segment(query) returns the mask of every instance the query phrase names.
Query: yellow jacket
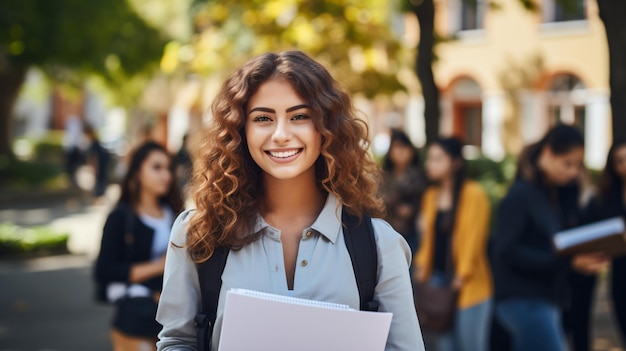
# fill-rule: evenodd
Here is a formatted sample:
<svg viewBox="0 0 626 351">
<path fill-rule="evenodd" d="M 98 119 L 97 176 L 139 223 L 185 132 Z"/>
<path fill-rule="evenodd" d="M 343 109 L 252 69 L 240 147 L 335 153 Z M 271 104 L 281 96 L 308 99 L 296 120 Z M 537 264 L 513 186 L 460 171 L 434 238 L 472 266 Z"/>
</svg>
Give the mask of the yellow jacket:
<svg viewBox="0 0 626 351">
<path fill-rule="evenodd" d="M 458 201 L 452 239 L 452 252 L 455 272 L 455 276 L 461 278 L 463 282 L 459 293 L 458 308 L 467 308 L 485 301 L 492 296 L 493 292 L 492 278 L 487 256 L 487 240 L 489 227 L 490 209 L 490 202 L 483 188 L 477 183 L 473 181 L 466 181 L 462 188 Z M 435 187 L 429 187 L 424 194 L 422 202 L 420 223 L 421 237 L 420 247 L 415 259 L 415 264 L 425 272 L 423 278 L 426 282 L 431 276 L 434 256 L 435 223 L 438 209 L 437 204 L 439 189 Z"/>
</svg>

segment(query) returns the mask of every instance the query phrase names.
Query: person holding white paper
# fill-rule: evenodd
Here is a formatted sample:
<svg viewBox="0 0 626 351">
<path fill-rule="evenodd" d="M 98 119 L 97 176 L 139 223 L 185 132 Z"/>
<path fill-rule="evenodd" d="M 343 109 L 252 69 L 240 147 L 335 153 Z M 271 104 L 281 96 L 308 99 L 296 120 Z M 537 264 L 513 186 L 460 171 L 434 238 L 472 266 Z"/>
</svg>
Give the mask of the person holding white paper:
<svg viewBox="0 0 626 351">
<path fill-rule="evenodd" d="M 598 193 L 590 203 L 587 210 L 589 221 L 598 221 L 613 217 L 622 216 L 626 218 L 626 139 L 615 141 L 609 150 L 605 168 L 600 179 Z M 610 275 L 611 296 L 613 303 L 613 312 L 622 337 L 622 342 L 626 344 L 626 256 L 612 258 Z M 584 308 L 582 320 L 586 321 L 586 333 L 589 334 L 591 309 L 595 284 L 595 275 L 591 275 L 588 287 L 584 287 L 590 292 L 586 296 L 587 300 L 580 303 Z M 592 274 L 598 271 L 597 266 L 603 267 L 605 263 L 605 255 L 598 253 L 595 260 L 591 257 L 574 259 L 577 265 Z M 590 349 L 590 345 L 586 344 L 587 349 Z"/>
<path fill-rule="evenodd" d="M 493 271 L 497 317 L 500 323 L 511 335 L 512 351 L 565 351 L 567 347 L 561 320 L 563 297 L 566 292 L 570 261 L 555 254 L 552 245 L 552 238 L 558 231 L 578 225 L 580 217 L 579 190 L 575 182 L 582 168 L 584 151 L 584 139 L 580 132 L 572 126 L 559 125 L 552 128 L 540 141 L 527 147 L 520 157 L 515 181 L 499 206 L 493 242 Z"/>
<path fill-rule="evenodd" d="M 184 212 L 178 219 L 173 231 L 166 262 L 164 284 L 157 319 L 164 326 L 157 345 L 159 351 L 196 349 L 194 318 L 201 305 L 199 282 L 195 264 L 208 259 L 218 246 L 231 248 L 223 273 L 215 327 L 212 336 L 212 350 L 218 350 L 226 292 L 234 287 L 276 294 L 344 304 L 359 310 L 359 295 L 349 254 L 346 249 L 340 213 L 343 209 L 359 216 L 367 213 L 374 217 L 382 216 L 382 202 L 377 198 L 379 170 L 367 152 L 368 136 L 366 124 L 357 118 L 349 97 L 324 67 L 299 50 L 279 53 L 268 53 L 254 58 L 232 74 L 224 83 L 212 106 L 212 118 L 194 163 L 193 195 L 197 208 L 194 212 Z M 409 270 L 411 253 L 406 241 L 383 220 L 373 218 L 372 223 L 377 247 L 378 277 L 374 298 L 379 304 L 379 311 L 394 313 L 385 350 L 425 350 L 414 306 Z"/>
</svg>

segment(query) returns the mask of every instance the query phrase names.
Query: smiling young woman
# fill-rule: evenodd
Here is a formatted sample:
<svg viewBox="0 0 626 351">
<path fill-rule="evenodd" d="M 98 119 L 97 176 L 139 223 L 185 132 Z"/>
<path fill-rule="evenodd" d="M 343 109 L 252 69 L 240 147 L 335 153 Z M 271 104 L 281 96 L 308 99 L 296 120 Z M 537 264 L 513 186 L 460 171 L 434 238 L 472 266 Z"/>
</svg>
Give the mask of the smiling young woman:
<svg viewBox="0 0 626 351">
<path fill-rule="evenodd" d="M 376 217 L 382 216 L 382 202 L 378 197 L 379 169 L 369 156 L 367 127 L 355 114 L 350 99 L 325 68 L 302 52 L 290 51 L 277 54 L 269 53 L 255 58 L 233 73 L 224 83 L 212 106 L 212 117 L 194 165 L 194 198 L 198 209 L 180 215 L 175 226 L 185 230 L 173 231 L 165 269 L 165 281 L 157 319 L 163 325 L 158 350 L 177 350 L 187 347 L 194 349 L 197 340 L 194 319 L 201 305 L 200 284 L 195 265 L 209 259 L 218 246 L 230 249 L 222 275 L 221 297 L 231 288 L 241 288 L 271 293 L 346 304 L 359 310 L 359 293 L 351 260 L 344 239 L 344 226 L 340 214 L 344 211 L 361 218 L 366 214 Z M 406 241 L 383 220 L 371 220 L 377 247 L 377 282 L 373 296 L 380 306 L 379 310 L 394 313 L 385 350 L 424 350 L 413 301 L 409 270 L 411 253 Z M 220 298 L 210 349 L 217 351 L 224 305 Z"/>
</svg>

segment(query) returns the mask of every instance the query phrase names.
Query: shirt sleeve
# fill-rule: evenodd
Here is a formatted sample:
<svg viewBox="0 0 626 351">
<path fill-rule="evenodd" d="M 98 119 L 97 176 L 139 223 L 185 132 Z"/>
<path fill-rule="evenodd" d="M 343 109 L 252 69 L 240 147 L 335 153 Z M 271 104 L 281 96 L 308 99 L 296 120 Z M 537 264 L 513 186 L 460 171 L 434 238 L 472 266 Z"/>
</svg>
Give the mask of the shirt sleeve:
<svg viewBox="0 0 626 351">
<path fill-rule="evenodd" d="M 490 209 L 490 203 L 486 193 L 479 184 L 471 184 L 466 195 L 468 197 L 463 199 L 463 210 L 467 212 L 463 214 L 464 221 L 463 222 L 462 234 L 467 235 L 463 242 L 467 244 L 462 249 L 457 251 L 458 255 L 457 275 L 464 280 L 468 280 L 472 276 L 476 263 L 480 257 L 487 255 L 487 240 L 489 231 Z"/>
<path fill-rule="evenodd" d="M 96 275 L 99 281 L 104 283 L 117 282 L 127 282 L 130 272 L 131 265 L 125 257 L 126 246 L 124 236 L 126 233 L 126 218 L 129 214 L 128 212 L 120 209 L 116 209 L 108 216 L 104 226 L 100 249 L 96 264 Z"/>
<path fill-rule="evenodd" d="M 179 215 L 173 226 L 169 245 L 167 250 L 162 293 L 160 299 L 156 319 L 164 327 L 159 334 L 157 345 L 157 351 L 195 351 L 197 347 L 197 341 L 194 318 L 201 308 L 200 290 L 196 268 L 185 245 L 186 241 L 186 226 L 190 217 L 190 211 L 185 211 Z"/>
<path fill-rule="evenodd" d="M 393 314 L 390 330 L 385 350 L 390 351 L 425 351 L 421 332 L 415 309 L 409 270 L 411 255 L 410 249 L 404 238 L 399 234 L 385 221 L 373 218 L 372 223 L 377 241 L 378 255 L 378 282 L 375 289 L 374 299 L 379 302 L 379 312 L 392 312 Z"/>
</svg>

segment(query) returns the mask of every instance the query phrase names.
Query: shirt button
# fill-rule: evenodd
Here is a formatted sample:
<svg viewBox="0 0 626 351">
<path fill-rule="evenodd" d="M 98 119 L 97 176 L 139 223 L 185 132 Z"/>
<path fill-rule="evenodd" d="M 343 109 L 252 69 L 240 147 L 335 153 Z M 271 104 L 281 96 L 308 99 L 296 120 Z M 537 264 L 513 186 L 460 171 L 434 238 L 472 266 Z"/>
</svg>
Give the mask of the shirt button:
<svg viewBox="0 0 626 351">
<path fill-rule="evenodd" d="M 304 267 L 306 267 L 308 265 L 308 261 L 306 260 L 302 260 L 301 262 L 301 266 Z"/>
<path fill-rule="evenodd" d="M 313 232 L 312 230 L 308 230 L 305 235 L 306 238 L 312 237 L 310 236 L 314 233 Z"/>
</svg>

